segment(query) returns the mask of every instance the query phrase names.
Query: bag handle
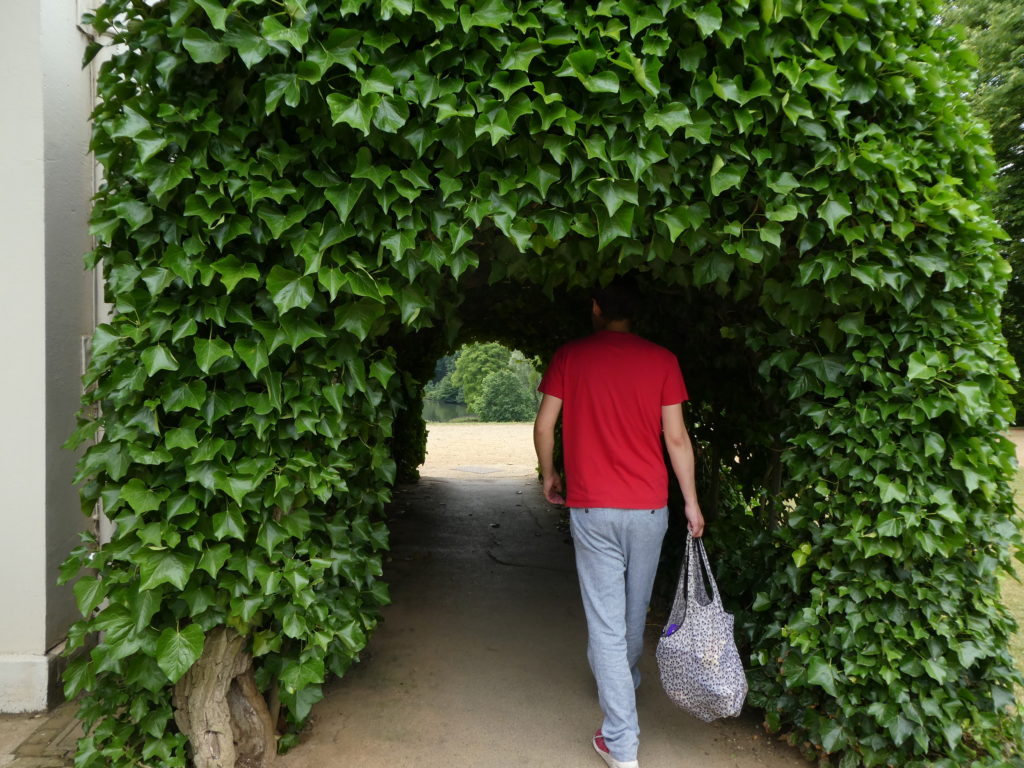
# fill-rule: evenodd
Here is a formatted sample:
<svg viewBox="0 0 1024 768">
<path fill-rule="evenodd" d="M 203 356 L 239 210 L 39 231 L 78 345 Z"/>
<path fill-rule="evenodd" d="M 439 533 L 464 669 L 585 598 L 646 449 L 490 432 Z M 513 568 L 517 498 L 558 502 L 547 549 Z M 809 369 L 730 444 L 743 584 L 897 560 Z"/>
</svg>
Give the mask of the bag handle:
<svg viewBox="0 0 1024 768">
<path fill-rule="evenodd" d="M 686 592 L 687 607 L 691 606 L 704 607 L 708 605 L 721 605 L 721 599 L 705 549 L 701 538 L 695 538 L 688 533 L 687 543 L 688 565 Z M 690 586 L 694 587 L 700 582 L 704 594 L 711 598 L 707 603 L 700 602 L 697 597 L 697 589 Z"/>
<path fill-rule="evenodd" d="M 691 600 L 696 607 L 703 607 L 695 598 L 689 586 L 700 578 L 706 578 L 706 584 L 710 584 L 710 590 L 705 590 L 706 595 L 709 591 L 712 599 L 709 604 L 722 603 L 701 538 L 695 540 L 688 531 L 684 554 L 684 561 L 682 566 L 675 597 L 669 616 L 669 630 L 666 634 L 674 632 L 684 622 Z"/>
</svg>

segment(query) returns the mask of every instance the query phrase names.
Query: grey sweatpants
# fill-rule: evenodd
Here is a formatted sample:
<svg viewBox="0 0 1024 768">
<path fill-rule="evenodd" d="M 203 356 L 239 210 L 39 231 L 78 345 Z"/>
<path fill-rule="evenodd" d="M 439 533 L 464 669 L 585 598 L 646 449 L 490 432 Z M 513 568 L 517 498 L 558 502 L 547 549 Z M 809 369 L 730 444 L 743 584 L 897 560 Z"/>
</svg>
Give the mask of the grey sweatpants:
<svg viewBox="0 0 1024 768">
<path fill-rule="evenodd" d="M 588 657 L 597 685 L 600 705 L 604 716 L 601 730 L 611 755 L 618 761 L 636 761 L 639 738 L 635 691 L 640 682 L 639 661 L 642 652 L 645 621 L 663 540 L 668 524 L 668 507 L 658 509 L 574 508 L 570 510 L 570 523 L 575 549 L 577 569 L 588 628 Z"/>
</svg>

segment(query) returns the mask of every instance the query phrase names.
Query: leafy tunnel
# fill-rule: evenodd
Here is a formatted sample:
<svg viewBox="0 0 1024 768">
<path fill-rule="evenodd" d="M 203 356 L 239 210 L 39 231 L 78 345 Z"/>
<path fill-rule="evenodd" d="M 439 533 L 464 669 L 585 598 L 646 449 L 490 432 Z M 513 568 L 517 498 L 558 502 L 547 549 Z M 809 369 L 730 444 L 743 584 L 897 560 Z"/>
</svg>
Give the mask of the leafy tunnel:
<svg viewBox="0 0 1024 768">
<path fill-rule="evenodd" d="M 648 297 L 639 328 L 678 354 L 696 400 L 689 415 L 701 448 L 701 483 L 739 606 L 753 699 L 771 727 L 792 733 L 815 755 L 842 765 L 1002 765 L 1021 743 L 1021 719 L 1013 708 L 1012 619 L 998 600 L 998 580 L 1020 538 L 1008 484 L 1013 452 L 999 433 L 1011 416 L 1007 395 L 1013 370 L 997 322 L 1008 270 L 993 244 L 999 232 L 979 198 L 994 171 L 987 139 L 962 102 L 969 64 L 957 41 L 934 24 L 936 3 L 887 0 L 628 0 L 605 2 L 406 0 L 320 4 L 305 0 L 108 0 L 86 19 L 111 51 L 100 71 L 92 148 L 106 175 L 91 220 L 114 317 L 96 331 L 76 444 L 94 439 L 79 464 L 86 508 L 100 502 L 116 528 L 109 543 L 87 538 L 64 566 L 84 616 L 71 632 L 67 693 L 82 696 L 81 768 L 133 765 L 139 758 L 205 765 L 197 722 L 210 719 L 210 686 L 227 668 L 257 734 L 244 749 L 268 761 L 276 727 L 291 732 L 306 719 L 328 674 L 344 674 L 365 644 L 388 593 L 380 569 L 388 531 L 382 512 L 397 476 L 409 476 L 423 456 L 422 388 L 437 357 L 463 338 L 504 339 L 541 356 L 586 329 L 586 290 L 617 275 L 632 274 Z"/>
</svg>

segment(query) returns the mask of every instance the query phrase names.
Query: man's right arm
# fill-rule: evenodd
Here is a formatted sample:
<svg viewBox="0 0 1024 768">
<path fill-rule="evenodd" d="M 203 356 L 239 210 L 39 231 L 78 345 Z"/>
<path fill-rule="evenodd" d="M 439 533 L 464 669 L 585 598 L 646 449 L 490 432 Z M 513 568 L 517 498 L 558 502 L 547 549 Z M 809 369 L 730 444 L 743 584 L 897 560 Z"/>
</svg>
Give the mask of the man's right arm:
<svg viewBox="0 0 1024 768">
<path fill-rule="evenodd" d="M 554 504 L 564 504 L 565 500 L 562 494 L 562 485 L 560 477 L 555 469 L 553 455 L 554 450 L 555 428 L 562 405 L 562 399 L 544 393 L 540 404 L 534 426 L 534 442 L 543 480 L 544 494 L 548 501 Z"/>
<path fill-rule="evenodd" d="M 684 420 L 682 402 L 672 405 L 662 406 L 662 425 L 667 449 L 672 467 L 684 495 L 685 512 L 689 529 L 693 536 L 698 538 L 703 535 L 704 521 L 697 499 L 695 476 L 695 459 L 692 445 Z"/>
</svg>

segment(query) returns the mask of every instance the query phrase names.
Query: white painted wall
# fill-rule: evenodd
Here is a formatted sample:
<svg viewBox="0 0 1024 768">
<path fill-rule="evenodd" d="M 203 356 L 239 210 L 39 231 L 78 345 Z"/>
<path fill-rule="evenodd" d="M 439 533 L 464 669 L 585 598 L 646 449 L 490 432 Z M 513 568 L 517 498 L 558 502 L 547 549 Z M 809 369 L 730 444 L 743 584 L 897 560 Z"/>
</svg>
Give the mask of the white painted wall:
<svg viewBox="0 0 1024 768">
<path fill-rule="evenodd" d="M 81 391 L 82 341 L 94 324 L 93 276 L 84 271 L 81 256 L 91 247 L 86 227 L 94 170 L 88 151 L 92 88 L 90 71 L 80 68 L 85 39 L 76 27 L 80 11 L 77 0 L 0 0 L 6 28 L 15 31 L 0 48 L 0 402 L 4 406 L 3 436 L 0 440 L 0 586 L 0 711 L 34 711 L 53 705 L 58 662 L 52 653 L 77 615 L 70 588 L 56 586 L 57 569 L 89 520 L 81 514 L 76 490 L 70 485 L 76 456 L 60 448 L 73 428 Z"/>
</svg>

